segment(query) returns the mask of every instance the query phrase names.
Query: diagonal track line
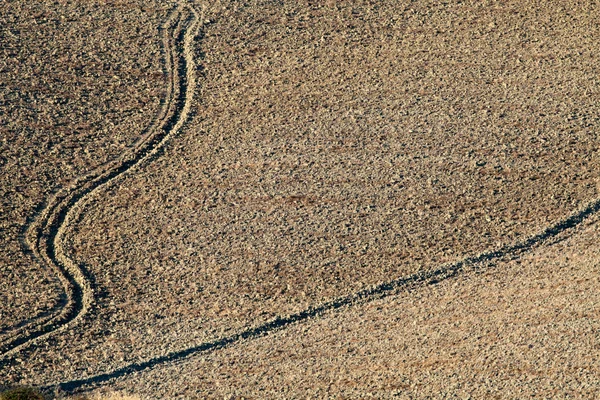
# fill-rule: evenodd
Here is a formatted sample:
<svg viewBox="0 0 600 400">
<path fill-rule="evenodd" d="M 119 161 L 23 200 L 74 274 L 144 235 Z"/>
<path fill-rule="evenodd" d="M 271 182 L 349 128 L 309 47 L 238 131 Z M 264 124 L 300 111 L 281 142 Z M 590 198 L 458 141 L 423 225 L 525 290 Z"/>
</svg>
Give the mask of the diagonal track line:
<svg viewBox="0 0 600 400">
<path fill-rule="evenodd" d="M 30 230 L 32 247 L 35 253 L 49 265 L 58 270 L 65 281 L 64 286 L 71 299 L 60 315 L 45 323 L 36 331 L 19 336 L 7 344 L 0 343 L 0 353 L 7 357 L 39 339 L 67 328 L 83 315 L 90 306 L 93 299 L 93 290 L 85 273 L 68 259 L 60 245 L 60 240 L 67 226 L 87 198 L 131 169 L 156 154 L 168 138 L 175 134 L 181 128 L 187 117 L 195 87 L 193 72 L 194 61 L 190 50 L 199 19 L 192 8 L 179 7 L 165 27 L 165 48 L 167 52 L 167 68 L 170 72 L 170 89 L 163 115 L 153 127 L 157 131 L 133 151 L 107 170 L 87 176 L 76 182 L 73 189 L 61 195 L 45 210 L 36 227 Z M 133 363 L 113 371 L 81 379 L 77 379 L 46 386 L 46 390 L 56 389 L 71 392 L 83 386 L 94 385 L 168 363 L 178 361 L 194 355 L 214 351 L 240 342 L 247 339 L 254 339 L 334 310 L 386 297 L 397 293 L 402 289 L 439 281 L 455 276 L 468 267 L 482 265 L 487 262 L 521 255 L 564 232 L 573 229 L 600 210 L 600 199 L 596 199 L 583 208 L 574 212 L 562 220 L 539 233 L 517 243 L 441 266 L 434 270 L 421 272 L 382 283 L 287 316 L 279 316 L 272 320 L 224 337 L 144 361 Z M 176 37 L 172 38 L 169 33 L 173 24 Z M 183 52 L 178 52 L 177 46 L 183 46 Z M 187 19 L 183 17 L 185 12 L 189 13 Z"/>
<path fill-rule="evenodd" d="M 467 267 L 481 265 L 491 261 L 498 260 L 509 257 L 515 257 L 527 252 L 562 233 L 575 228 L 588 218 L 600 211 L 600 199 L 596 199 L 588 204 L 585 208 L 579 210 L 541 232 L 521 242 L 466 258 L 457 262 L 445 265 L 435 270 L 422 272 L 392 280 L 322 304 L 287 316 L 281 316 L 262 324 L 222 338 L 144 361 L 130 364 L 110 372 L 86 378 L 62 382 L 44 387 L 45 390 L 59 390 L 67 392 L 71 392 L 83 386 L 95 386 L 104 382 L 171 362 L 178 361 L 193 355 L 214 351 L 240 342 L 247 339 L 254 339 L 268 334 L 272 332 L 346 306 L 368 302 L 395 294 L 400 290 L 419 285 L 438 282 L 455 276 Z"/>
</svg>

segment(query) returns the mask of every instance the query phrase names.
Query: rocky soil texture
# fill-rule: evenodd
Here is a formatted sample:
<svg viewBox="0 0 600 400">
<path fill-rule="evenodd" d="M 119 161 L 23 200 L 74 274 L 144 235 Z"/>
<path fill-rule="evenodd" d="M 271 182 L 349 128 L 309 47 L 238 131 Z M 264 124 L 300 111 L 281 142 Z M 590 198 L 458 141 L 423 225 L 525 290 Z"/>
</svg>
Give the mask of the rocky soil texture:
<svg viewBox="0 0 600 400">
<path fill-rule="evenodd" d="M 148 398 L 233 397 L 427 397 L 442 394 L 479 397 L 593 396 L 597 383 L 598 254 L 600 82 L 597 71 L 600 8 L 586 2 L 365 1 L 281 2 L 255 0 L 246 2 L 137 3 L 132 1 L 71 3 L 15 2 L 22 10 L 2 9 L 5 62 L 1 84 L 3 222 L 0 279 L 6 288 L 0 307 L 0 382 L 38 385 L 68 392 L 123 389 Z"/>
</svg>

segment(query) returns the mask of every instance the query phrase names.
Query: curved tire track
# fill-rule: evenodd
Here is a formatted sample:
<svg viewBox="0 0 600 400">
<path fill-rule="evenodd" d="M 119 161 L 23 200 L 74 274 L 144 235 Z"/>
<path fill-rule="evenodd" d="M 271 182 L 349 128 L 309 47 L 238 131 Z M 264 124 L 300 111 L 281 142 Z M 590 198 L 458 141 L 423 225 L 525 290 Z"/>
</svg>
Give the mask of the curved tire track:
<svg viewBox="0 0 600 400">
<path fill-rule="evenodd" d="M 151 133 L 148 139 L 113 166 L 75 181 L 70 188 L 59 194 L 53 199 L 29 231 L 28 239 L 34 252 L 49 265 L 59 271 L 69 298 L 66 305 L 58 316 L 53 317 L 35 332 L 14 337 L 8 345 L 0 344 L 0 353 L 6 357 L 34 341 L 66 328 L 82 317 L 89 308 L 93 299 L 93 291 L 85 272 L 71 262 L 61 247 L 61 239 L 70 222 L 86 200 L 97 191 L 156 154 L 167 140 L 179 130 L 187 118 L 195 86 L 193 71 L 194 62 L 190 52 L 191 45 L 198 23 L 198 14 L 190 8 L 193 16 L 187 30 L 181 28 L 180 41 L 183 45 L 183 68 L 172 70 L 168 98 L 160 118 L 152 128 L 158 132 Z M 548 228 L 520 242 L 443 265 L 436 269 L 394 279 L 306 309 L 295 314 L 279 316 L 271 320 L 222 338 L 173 352 L 144 361 L 130 364 L 113 371 L 81 379 L 61 382 L 46 386 L 45 390 L 56 389 L 66 392 L 71 392 L 83 386 L 98 385 L 104 382 L 202 353 L 213 351 L 235 344 L 244 340 L 257 338 L 286 327 L 340 308 L 368 302 L 396 294 L 400 291 L 418 285 L 433 284 L 455 276 L 469 267 L 481 268 L 492 261 L 517 257 L 574 228 L 600 211 L 600 199 L 595 199 Z M 171 41 L 178 42 L 165 33 L 165 49 L 172 50 L 167 56 L 167 69 L 172 68 L 172 64 L 177 55 L 176 46 L 167 46 Z M 165 32 L 169 31 L 177 14 L 181 18 L 183 7 L 178 7 L 165 26 Z"/>
<path fill-rule="evenodd" d="M 196 69 L 192 52 L 193 41 L 197 31 L 200 19 L 198 13 L 190 6 L 181 5 L 172 11 L 163 27 L 163 47 L 168 83 L 167 92 L 160 111 L 155 119 L 143 133 L 147 137 L 116 160 L 107 164 L 88 174 L 74 180 L 69 186 L 60 191 L 52 198 L 27 231 L 26 242 L 36 257 L 48 267 L 56 272 L 64 289 L 64 297 L 54 312 L 19 326 L 10 337 L 0 342 L 0 366 L 8 361 L 9 357 L 17 353 L 24 348 L 51 335 L 67 329 L 78 322 L 90 309 L 94 300 L 94 289 L 90 277 L 84 269 L 71 260 L 63 244 L 63 240 L 71 222 L 75 221 L 81 213 L 86 202 L 107 186 L 114 183 L 128 172 L 155 157 L 167 141 L 180 130 L 188 117 L 196 85 L 195 76 Z"/>
</svg>

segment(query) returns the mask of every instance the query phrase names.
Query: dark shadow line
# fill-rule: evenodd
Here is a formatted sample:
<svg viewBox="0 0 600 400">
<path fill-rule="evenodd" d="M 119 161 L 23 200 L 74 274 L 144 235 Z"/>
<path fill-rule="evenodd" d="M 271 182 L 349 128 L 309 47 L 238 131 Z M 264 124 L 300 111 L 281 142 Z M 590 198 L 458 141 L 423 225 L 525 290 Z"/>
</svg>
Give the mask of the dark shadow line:
<svg viewBox="0 0 600 400">
<path fill-rule="evenodd" d="M 288 316 L 279 316 L 272 320 L 260 325 L 226 337 L 148 360 L 131 364 L 108 373 L 101 374 L 87 378 L 68 381 L 53 385 L 44 386 L 44 390 L 56 389 L 67 393 L 86 385 L 95 385 L 136 372 L 142 371 L 166 363 L 180 360 L 195 354 L 217 350 L 245 339 L 254 339 L 266 335 L 271 332 L 345 306 L 373 301 L 394 294 L 396 290 L 416 284 L 429 283 L 436 283 L 454 276 L 466 267 L 491 261 L 510 256 L 517 256 L 550 239 L 567 230 L 574 228 L 586 219 L 600 210 L 600 198 L 590 203 L 583 209 L 547 228 L 542 232 L 529 238 L 523 242 L 512 245 L 505 246 L 498 250 L 483 253 L 479 255 L 467 258 L 432 271 L 426 271 L 403 277 L 351 294 Z"/>
</svg>

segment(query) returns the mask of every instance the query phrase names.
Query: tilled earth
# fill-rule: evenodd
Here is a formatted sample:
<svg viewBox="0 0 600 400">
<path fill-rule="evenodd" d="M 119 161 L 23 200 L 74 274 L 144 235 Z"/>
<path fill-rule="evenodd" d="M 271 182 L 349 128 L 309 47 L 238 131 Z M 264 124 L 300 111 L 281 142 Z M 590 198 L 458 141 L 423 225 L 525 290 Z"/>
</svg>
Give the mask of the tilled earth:
<svg viewBox="0 0 600 400">
<path fill-rule="evenodd" d="M 600 10 L 592 4 L 567 2 L 278 2 L 215 3 L 204 9 L 201 34 L 196 38 L 197 90 L 191 118 L 157 158 L 90 200 L 67 238 L 71 258 L 90 272 L 97 294 L 93 309 L 75 328 L 50 337 L 0 370 L 0 382 L 53 384 L 97 375 L 212 341 L 372 286 L 526 240 L 598 197 L 599 93 L 597 38 Z M 597 324 L 596 219 L 554 241 L 538 245 L 531 253 L 465 272 L 434 285 L 417 285 L 385 299 L 353 305 L 223 349 L 203 353 L 108 383 L 152 398 L 235 395 L 256 397 L 437 395 L 516 396 L 592 395 L 597 383 L 593 360 L 598 351 Z M 120 149 L 138 140 L 159 107 L 164 80 L 158 29 L 170 8 L 122 2 L 94 6 L 71 5 L 72 19 L 105 28 L 106 44 L 115 36 L 112 52 L 65 35 L 68 29 L 52 25 L 69 43 L 87 43 L 101 57 L 117 57 L 110 67 L 123 66 L 122 86 L 110 87 L 111 75 L 88 82 L 108 97 L 84 95 L 81 84 L 75 82 L 68 103 L 35 107 L 31 100 L 3 102 L 12 122 L 3 121 L 3 168 L 30 169 L 41 187 L 18 197 L 4 196 L 7 220 L 16 221 L 7 231 L 2 282 L 15 282 L 1 308 L 5 330 L 54 306 L 61 293 L 51 273 L 22 253 L 21 233 L 51 190 L 118 154 Z M 19 132 L 32 115 L 61 112 L 76 116 L 78 108 L 90 127 L 52 120 L 46 130 Z M 17 88 L 34 79 L 9 67 L 1 95 L 24 96 L 29 92 Z M 7 171 L 13 180 L 0 186 L 6 193 L 20 193 L 15 187 L 34 188 L 23 174 Z M 32 145 L 50 132 L 61 147 L 55 156 Z M 20 51 L 44 58 L 31 30 Z M 56 57 L 39 64 L 69 70 Z M 23 13 L 7 26 L 33 23 Z M 65 46 L 63 56 L 77 54 Z"/>
<path fill-rule="evenodd" d="M 10 334 L 12 328 L 25 321 L 54 310 L 63 292 L 53 270 L 49 270 L 32 257 L 24 240 L 27 228 L 53 193 L 66 186 L 75 178 L 118 156 L 142 136 L 149 117 L 157 109 L 164 91 L 164 76 L 159 36 L 157 30 L 168 11 L 167 7 L 148 6 L 143 2 L 129 2 L 119 7 L 106 7 L 97 2 L 54 2 L 36 1 L 8 1 L 0 6 L 0 159 L 0 280 L 2 287 L 0 302 L 0 340 Z"/>
<path fill-rule="evenodd" d="M 502 261 L 434 284 L 408 288 L 399 294 L 364 304 L 352 306 L 278 331 L 269 336 L 247 341 L 207 354 L 199 354 L 171 365 L 164 365 L 111 382 L 111 389 L 135 391 L 144 398 L 324 398 L 332 396 L 347 398 L 597 398 L 600 394 L 600 372 L 596 361 L 600 355 L 598 332 L 600 328 L 600 280 L 597 273 L 600 256 L 598 219 L 594 218 L 571 237 L 546 244 L 519 259 Z"/>
</svg>

